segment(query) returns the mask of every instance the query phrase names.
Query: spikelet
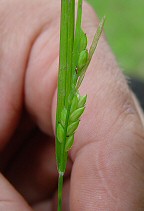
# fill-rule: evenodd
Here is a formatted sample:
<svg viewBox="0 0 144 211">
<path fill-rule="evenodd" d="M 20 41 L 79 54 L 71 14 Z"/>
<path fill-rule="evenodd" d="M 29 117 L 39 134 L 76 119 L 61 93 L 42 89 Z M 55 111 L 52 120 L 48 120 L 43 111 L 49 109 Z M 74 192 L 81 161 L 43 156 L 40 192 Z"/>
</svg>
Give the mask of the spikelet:
<svg viewBox="0 0 144 211">
<path fill-rule="evenodd" d="M 70 150 L 74 142 L 74 134 L 72 135 L 68 137 L 67 137 L 66 141 L 65 150 L 66 152 Z"/>
<path fill-rule="evenodd" d="M 79 124 L 79 120 L 78 120 L 74 122 L 69 125 L 68 124 L 67 132 L 67 136 L 71 136 L 76 130 Z"/>
<path fill-rule="evenodd" d="M 61 123 L 64 128 L 65 126 L 67 114 L 67 108 L 66 110 L 65 106 L 61 112 Z"/>
<path fill-rule="evenodd" d="M 81 96 L 79 97 L 78 108 L 84 107 L 86 103 L 87 97 L 87 95 L 83 96 Z"/>
<path fill-rule="evenodd" d="M 77 94 L 73 97 L 72 102 L 70 110 L 70 114 L 71 113 L 77 109 L 79 98 Z"/>
<path fill-rule="evenodd" d="M 60 143 L 62 143 L 63 142 L 65 137 L 64 133 L 64 129 L 62 125 L 59 123 L 58 122 L 57 133 L 57 138 Z"/>
<path fill-rule="evenodd" d="M 78 67 L 78 72 L 82 70 L 82 69 L 86 64 L 88 60 L 88 52 L 85 48 L 85 50 L 81 51 L 79 57 L 78 62 L 78 66 L 77 69 Z M 80 73 L 79 72 L 79 74 L 80 74 Z"/>
<path fill-rule="evenodd" d="M 86 35 L 82 29 L 81 30 L 81 35 L 80 48 L 80 52 L 86 49 L 87 47 L 88 40 Z"/>
<path fill-rule="evenodd" d="M 83 107 L 79 108 L 72 112 L 69 119 L 69 122 L 74 122 L 78 120 L 76 119 L 79 119 L 84 111 L 84 109 L 86 108 Z"/>
<path fill-rule="evenodd" d="M 66 140 L 66 145 L 65 150 L 67 151 L 72 147 L 74 140 L 74 134 L 79 124 L 81 115 L 82 115 L 85 109 L 86 99 L 87 101 L 87 96 L 80 96 L 78 92 L 77 92 L 75 96 L 73 97 L 71 106 L 70 113 L 69 122 L 67 130 L 67 136 L 68 136 Z"/>
<path fill-rule="evenodd" d="M 59 124 L 58 122 L 57 133 L 58 142 L 63 143 L 64 140 L 66 140 L 65 151 L 69 151 L 73 144 L 74 140 L 74 134 L 76 130 L 78 127 L 80 120 L 80 118 L 83 112 L 84 112 L 87 96 L 80 96 L 78 92 L 77 92 L 73 98 L 72 101 L 70 109 L 70 113 L 68 122 L 67 124 L 69 125 L 66 125 L 67 112 L 67 108 L 66 110 L 65 106 L 61 112 L 61 119 Z M 66 138 L 65 135 L 65 131 L 67 131 L 66 134 Z M 67 130 L 66 128 L 67 126 Z"/>
</svg>

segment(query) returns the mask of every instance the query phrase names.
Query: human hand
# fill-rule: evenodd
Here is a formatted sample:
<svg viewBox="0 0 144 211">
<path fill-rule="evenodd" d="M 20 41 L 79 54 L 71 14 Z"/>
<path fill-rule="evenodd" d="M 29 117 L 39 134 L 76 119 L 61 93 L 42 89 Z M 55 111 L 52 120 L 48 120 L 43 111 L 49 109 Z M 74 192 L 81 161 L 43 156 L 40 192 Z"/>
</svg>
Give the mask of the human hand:
<svg viewBox="0 0 144 211">
<path fill-rule="evenodd" d="M 0 176 L 0 209 L 15 211 L 20 210 L 29 211 L 33 209 L 39 211 L 52 210 L 56 210 L 57 184 L 57 173 L 55 161 L 54 144 L 55 111 L 56 109 L 56 86 L 58 66 L 59 42 L 59 28 L 60 2 L 44 0 L 20 1 L 16 0 L 10 1 L 6 0 L 1 2 L 0 13 L 1 32 L 0 37 L 0 114 L 0 164 L 2 174 Z M 88 94 L 88 101 L 85 112 L 75 138 L 75 143 L 69 155 L 70 159 L 64 186 L 64 203 L 63 210 L 80 211 L 78 210 L 89 211 L 104 210 L 108 211 L 119 210 L 121 211 L 144 210 L 144 182 L 143 175 L 144 169 L 143 165 L 144 159 L 144 126 L 143 115 L 135 98 L 129 89 L 124 78 L 117 65 L 117 64 L 103 36 L 100 42 L 81 88 L 81 94 Z M 84 28 L 88 35 L 90 42 L 98 22 L 90 6 L 84 5 Z M 16 188 L 16 190 L 9 184 L 8 179 Z M 20 195 L 24 195 L 25 201 Z M 71 171 L 71 179 L 69 175 Z M 27 203 L 31 204 L 31 208 Z"/>
</svg>

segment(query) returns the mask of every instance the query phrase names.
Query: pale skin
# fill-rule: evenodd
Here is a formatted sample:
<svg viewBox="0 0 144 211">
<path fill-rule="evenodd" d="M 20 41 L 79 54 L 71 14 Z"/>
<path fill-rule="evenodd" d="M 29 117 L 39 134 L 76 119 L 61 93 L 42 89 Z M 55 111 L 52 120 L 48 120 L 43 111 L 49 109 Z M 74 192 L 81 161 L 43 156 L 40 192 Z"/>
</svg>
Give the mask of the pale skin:
<svg viewBox="0 0 144 211">
<path fill-rule="evenodd" d="M 56 94 L 58 65 L 59 43 L 59 29 L 60 1 L 38 0 L 1 0 L 0 13 L 0 128 L 0 166 L 1 170 L 0 181 L 0 210 L 20 211 L 49 211 L 56 210 L 57 186 L 57 171 L 55 161 L 54 137 L 56 102 Z M 81 88 L 81 94 L 88 94 L 88 101 L 85 112 L 78 130 L 75 137 L 75 143 L 69 154 L 70 159 L 64 184 L 63 205 L 63 211 L 117 211 L 144 211 L 144 117 L 141 109 L 136 99 L 128 87 L 125 79 L 116 62 L 114 57 L 103 35 L 101 39 L 98 47 Z M 91 7 L 84 3 L 84 28 L 87 33 L 90 43 L 98 23 L 98 21 L 95 14 Z M 15 189 L 9 182 L 14 183 Z"/>
</svg>

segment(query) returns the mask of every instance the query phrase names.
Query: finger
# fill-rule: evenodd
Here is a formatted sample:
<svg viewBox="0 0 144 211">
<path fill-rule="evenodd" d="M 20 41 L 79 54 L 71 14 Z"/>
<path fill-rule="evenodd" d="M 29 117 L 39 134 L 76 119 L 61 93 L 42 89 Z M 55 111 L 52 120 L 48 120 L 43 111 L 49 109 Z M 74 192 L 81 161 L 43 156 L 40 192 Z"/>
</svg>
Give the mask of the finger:
<svg viewBox="0 0 144 211">
<path fill-rule="evenodd" d="M 52 100 L 57 83 L 58 62 L 59 34 L 59 19 L 56 17 L 47 30 L 42 33 L 33 45 L 33 49 L 31 53 L 27 69 L 26 79 L 25 86 L 25 95 L 26 105 L 28 110 L 31 114 L 40 128 L 45 132 L 53 136 L 52 122 L 51 117 L 51 106 Z M 57 9 L 57 15 L 61 12 Z"/>
<path fill-rule="evenodd" d="M 70 154 L 74 162 L 71 179 L 71 196 L 70 207 L 72 211 L 79 210 L 130 210 L 143 209 L 143 197 L 144 191 L 143 168 L 142 164 L 144 160 L 144 132 L 137 110 L 133 101 L 131 93 L 128 88 L 124 78 L 116 64 L 115 60 L 105 42 L 102 38 L 96 53 L 96 55 L 93 60 L 89 71 L 82 86 L 81 91 L 83 93 L 88 93 L 88 102 L 85 114 L 76 135 L 74 146 Z M 91 23 L 96 21 L 89 16 L 89 20 Z M 88 11 L 90 15 L 92 12 Z"/>
<path fill-rule="evenodd" d="M 0 185 L 1 189 L 0 194 L 0 210 L 6 210 L 17 211 L 21 210 L 26 211 L 32 211 L 32 210 L 29 206 L 24 200 L 16 191 L 0 173 Z"/>
<path fill-rule="evenodd" d="M 78 130 L 75 137 L 75 143 L 70 153 L 73 163 L 74 161 L 71 178 L 70 209 L 74 211 L 81 210 L 130 210 L 143 209 L 144 182 L 143 178 L 144 146 L 144 129 L 140 119 L 139 113 L 135 104 L 131 93 L 128 87 L 125 79 L 118 67 L 114 57 L 111 52 L 103 36 L 100 42 L 95 55 L 90 66 L 81 89 L 81 94 L 88 93 L 88 101 L 85 112 Z M 88 32 L 91 41 L 91 35 L 94 34 L 94 27 L 97 20 L 92 10 L 87 6 L 84 11 L 85 23 L 85 28 Z M 53 126 L 55 123 L 55 110 L 56 100 L 54 100 L 52 108 L 53 108 Z"/>
<path fill-rule="evenodd" d="M 32 50 L 33 45 L 41 33 L 47 29 L 51 21 L 55 16 L 52 11 L 56 11 L 57 5 L 46 0 L 40 1 L 38 0 L 29 2 L 29 0 L 23 1 L 13 0 L 15 1 L 4 1 L 0 8 L 1 31 L 0 38 L 0 101 L 0 109 L 1 113 L 0 118 L 0 150 L 2 150 L 15 130 L 19 120 L 20 114 L 22 108 L 24 97 L 24 85 L 25 75 L 30 54 Z"/>
</svg>

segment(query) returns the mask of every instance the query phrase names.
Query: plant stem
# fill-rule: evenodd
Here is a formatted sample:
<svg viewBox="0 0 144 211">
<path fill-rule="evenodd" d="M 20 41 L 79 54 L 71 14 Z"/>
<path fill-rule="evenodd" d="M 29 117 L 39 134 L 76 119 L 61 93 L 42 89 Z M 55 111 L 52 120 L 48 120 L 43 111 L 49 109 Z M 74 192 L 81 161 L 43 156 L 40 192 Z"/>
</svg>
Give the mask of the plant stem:
<svg viewBox="0 0 144 211">
<path fill-rule="evenodd" d="M 69 97 L 71 90 L 71 86 L 72 68 L 72 54 L 73 50 L 74 34 L 75 16 L 75 0 L 66 0 L 68 1 L 64 2 L 62 1 L 63 5 L 65 3 L 65 9 L 66 7 L 65 13 L 66 13 L 64 17 L 66 18 L 61 22 L 61 26 L 63 26 L 63 27 L 61 30 L 61 41 L 63 41 L 63 32 L 62 29 L 65 30 L 67 36 L 64 41 L 65 41 L 65 46 L 62 46 L 62 43 L 60 46 L 62 49 L 65 48 L 66 56 L 65 61 L 66 65 L 65 78 L 65 89 L 64 104 L 63 108 L 64 106 L 68 111 L 69 103 Z M 65 130 L 65 136 L 63 141 L 61 145 L 60 160 L 60 165 L 59 172 L 65 172 L 67 160 L 67 152 L 65 152 L 66 137 L 67 127 L 66 125 Z M 60 50 L 60 53 L 63 54 L 63 53 L 64 52 Z M 63 13 L 61 16 L 63 17 Z M 62 59 L 63 57 L 63 55 L 62 54 Z M 62 12 L 64 12 L 63 10 Z M 64 25 L 65 23 L 65 27 Z M 67 116 L 69 116 L 68 114 Z M 60 61 L 61 63 L 61 60 Z M 68 119 L 67 120 L 68 122 Z"/>
<path fill-rule="evenodd" d="M 60 120 L 60 118 L 61 112 L 65 105 L 66 86 L 66 80 L 67 62 L 67 53 L 68 27 L 68 0 L 62 0 L 61 3 L 61 17 L 60 36 L 60 52 L 59 65 L 58 84 L 58 90 L 57 105 L 56 124 L 56 128 Z M 58 167 L 58 171 L 61 172 L 62 172 L 61 165 L 62 147 L 58 140 L 57 141 L 57 136 L 56 139 L 56 156 Z"/>
<path fill-rule="evenodd" d="M 68 111 L 69 111 L 69 96 L 71 91 L 71 87 L 72 69 L 72 56 L 73 50 L 74 34 L 75 16 L 75 0 L 67 0 L 68 3 L 67 8 L 67 28 L 67 47 L 66 68 L 65 88 L 65 98 L 64 105 L 67 110 Z M 61 145 L 61 152 L 60 171 L 64 173 L 66 168 L 67 159 L 68 153 L 66 152 L 65 151 L 66 138 L 67 128 L 69 113 L 70 112 L 67 112 L 67 117 L 65 129 L 65 137 L 62 144 Z"/>
<path fill-rule="evenodd" d="M 63 183 L 63 174 L 61 173 L 59 173 L 58 186 L 58 211 L 61 211 L 62 209 L 62 197 Z"/>
<path fill-rule="evenodd" d="M 57 132 L 57 127 L 59 123 L 61 120 L 61 114 L 63 107 L 68 108 L 69 106 L 69 101 L 68 101 L 71 89 L 72 67 L 72 59 L 73 45 L 74 39 L 75 17 L 75 0 L 61 0 L 61 16 L 60 37 L 60 54 L 59 65 L 58 86 L 57 108 L 56 123 L 56 130 Z M 62 143 L 59 142 L 56 135 L 56 156 L 58 168 L 59 175 L 58 190 L 58 211 L 62 211 L 62 195 L 63 181 L 63 177 L 66 167 L 68 153 L 65 151 L 66 137 L 67 127 L 65 127 L 64 130 L 65 136 L 63 139 Z M 67 119 L 66 123 L 67 121 L 68 123 L 68 117 Z"/>
<path fill-rule="evenodd" d="M 63 182 L 63 178 L 66 168 L 68 153 L 73 144 L 74 138 L 74 134 L 77 128 L 82 114 L 80 109 L 84 109 L 86 101 L 85 100 L 80 103 L 82 103 L 80 107 L 78 106 L 81 98 L 78 93 L 78 88 L 82 81 L 86 71 L 94 52 L 102 30 L 103 22 L 101 24 L 99 28 L 98 27 L 98 32 L 95 36 L 91 47 L 89 53 L 89 57 L 83 69 L 82 75 L 78 75 L 79 64 L 80 54 L 82 52 L 81 48 L 81 44 L 82 38 L 81 36 L 83 31 L 81 27 L 82 17 L 82 4 L 83 0 L 78 0 L 77 16 L 76 25 L 75 22 L 75 0 L 61 0 L 61 13 L 60 36 L 60 52 L 59 63 L 58 86 L 57 106 L 56 121 L 56 157 L 59 175 L 58 186 L 58 211 L 62 211 L 62 196 Z M 75 118 L 72 120 L 71 115 L 74 115 Z"/>
<path fill-rule="evenodd" d="M 68 100 L 69 102 L 69 97 L 71 90 L 71 86 L 72 70 L 72 62 L 73 50 L 74 36 L 75 20 L 75 0 L 70 0 L 68 6 L 68 36 L 67 53 L 67 66 L 66 83 L 66 90 L 65 105 L 67 109 L 69 103 Z"/>
<path fill-rule="evenodd" d="M 70 112 L 70 108 L 72 97 L 74 93 L 76 81 L 75 80 L 75 85 L 73 79 L 75 74 L 76 77 L 76 67 L 79 54 L 80 36 L 81 23 L 82 9 L 82 0 L 78 0 L 78 8 L 76 28 L 75 30 L 75 0 L 61 0 L 61 15 L 60 38 L 60 54 L 59 63 L 58 86 L 57 108 L 56 121 L 56 130 L 57 132 L 57 127 L 61 120 L 61 113 L 63 108 L 67 108 L 67 116 L 64 131 L 65 135 L 63 139 L 62 143 L 60 143 L 56 136 L 56 156 L 58 168 L 59 175 L 58 190 L 58 211 L 61 211 L 62 201 L 62 193 L 63 181 L 63 177 L 66 167 L 68 153 L 65 151 L 66 139 L 67 130 Z M 75 35 L 74 37 L 74 33 L 75 31 Z"/>
</svg>

